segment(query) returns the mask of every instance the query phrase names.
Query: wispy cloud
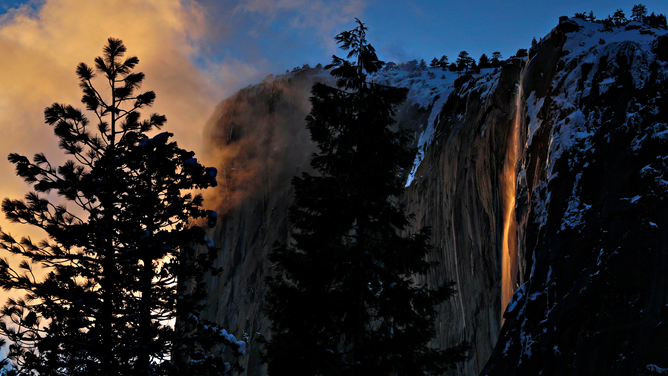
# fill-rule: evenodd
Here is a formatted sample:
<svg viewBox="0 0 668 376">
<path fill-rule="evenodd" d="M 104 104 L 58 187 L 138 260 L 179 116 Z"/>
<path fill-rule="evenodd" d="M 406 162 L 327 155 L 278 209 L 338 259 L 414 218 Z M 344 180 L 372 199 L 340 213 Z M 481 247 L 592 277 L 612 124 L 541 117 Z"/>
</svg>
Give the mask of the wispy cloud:
<svg viewBox="0 0 668 376">
<path fill-rule="evenodd" d="M 260 16 L 263 24 L 258 26 L 264 27 L 271 23 L 278 18 L 282 19 L 281 23 L 283 28 L 308 30 L 309 33 L 316 33 L 328 47 L 334 48 L 333 36 L 340 31 L 340 25 L 348 23 L 356 17 L 361 17 L 367 2 L 363 0 L 332 0 L 328 1 L 320 0 L 241 0 L 235 9 L 235 13 L 253 13 Z"/>
</svg>

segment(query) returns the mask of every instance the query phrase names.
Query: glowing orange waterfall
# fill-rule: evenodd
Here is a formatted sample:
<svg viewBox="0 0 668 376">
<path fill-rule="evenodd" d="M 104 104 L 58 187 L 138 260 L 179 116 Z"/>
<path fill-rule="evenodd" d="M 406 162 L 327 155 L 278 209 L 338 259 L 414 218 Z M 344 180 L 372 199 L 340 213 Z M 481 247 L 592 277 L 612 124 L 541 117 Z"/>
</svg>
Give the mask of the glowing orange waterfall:
<svg viewBox="0 0 668 376">
<path fill-rule="evenodd" d="M 516 110 L 513 123 L 508 133 L 507 148 L 501 179 L 501 184 L 503 204 L 503 224 L 502 249 L 501 267 L 502 273 L 501 277 L 502 281 L 501 288 L 501 316 L 503 314 L 515 290 L 513 279 L 513 271 L 517 269 L 517 239 L 515 210 L 516 192 L 516 164 L 518 157 L 518 146 L 519 128 L 521 116 L 521 86 L 518 84 L 516 95 Z M 503 316 L 500 321 L 504 321 Z"/>
</svg>

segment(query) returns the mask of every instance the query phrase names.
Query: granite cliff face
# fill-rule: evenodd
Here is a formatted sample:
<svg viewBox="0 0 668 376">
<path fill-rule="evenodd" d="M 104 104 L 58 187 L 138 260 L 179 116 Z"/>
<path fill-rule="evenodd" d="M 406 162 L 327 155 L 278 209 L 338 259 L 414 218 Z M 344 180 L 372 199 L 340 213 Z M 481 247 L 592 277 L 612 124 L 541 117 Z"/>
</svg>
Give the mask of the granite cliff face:
<svg viewBox="0 0 668 376">
<path fill-rule="evenodd" d="M 263 300 L 266 289 L 264 279 L 271 272 L 272 266 L 268 263 L 267 255 L 275 241 L 285 241 L 288 235 L 287 210 L 292 200 L 292 177 L 310 169 L 308 162 L 315 149 L 305 128 L 304 118 L 310 109 L 308 100 L 313 83 L 324 79 L 311 70 L 274 80 L 270 78 L 261 83 L 242 90 L 219 104 L 207 127 L 210 158 L 215 158 L 223 180 L 212 198 L 219 201 L 221 215 L 217 226 L 209 236 L 220 249 L 217 265 L 223 268 L 223 273 L 206 281 L 210 292 L 207 307 L 202 316 L 219 323 L 240 338 L 247 342 L 247 356 L 242 360 L 249 375 L 263 374 L 259 357 L 261 346 L 256 340 L 260 333 L 266 335 L 268 325 L 262 311 Z"/>
<path fill-rule="evenodd" d="M 606 32 L 601 25 L 578 21 L 569 21 L 562 26 L 566 36 L 553 35 L 534 51 L 523 74 L 522 85 L 523 120 L 521 139 L 526 147 L 518 167 L 517 217 L 518 223 L 520 273 L 525 280 L 506 309 L 506 321 L 493 354 L 482 375 L 639 375 L 667 373 L 668 331 L 664 322 L 668 314 L 666 288 L 667 252 L 666 172 L 668 121 L 666 93 L 668 74 L 665 52 L 666 31 L 648 29 L 636 23 Z M 551 43 L 560 58 L 545 58 L 553 49 Z"/>
<path fill-rule="evenodd" d="M 441 111 L 436 134 L 406 194 L 409 210 L 416 215 L 415 227 L 431 226 L 433 230 L 432 241 L 436 249 L 430 258 L 440 264 L 440 268 L 427 278 L 429 283 L 439 284 L 449 280 L 455 281 L 458 294 L 446 304 L 439 319 L 438 345 L 444 348 L 465 339 L 473 344 L 472 360 L 459 369 L 460 373 L 470 375 L 477 374 L 487 360 L 496 341 L 501 323 L 501 246 L 503 223 L 503 197 L 501 176 L 508 144 L 508 134 L 513 123 L 516 87 L 523 62 L 518 59 L 504 66 L 501 71 L 470 79 L 452 94 Z"/>
<path fill-rule="evenodd" d="M 432 226 L 435 251 L 430 257 L 441 264 L 438 270 L 426 277 L 426 282 L 435 284 L 453 279 L 459 293 L 443 306 L 435 345 L 446 347 L 467 340 L 472 343 L 471 360 L 451 372 L 458 375 L 591 374 L 645 374 L 664 367 L 668 334 L 662 321 L 666 316 L 666 220 L 666 148 L 668 125 L 665 113 L 668 45 L 666 31 L 642 27 L 604 31 L 600 25 L 568 19 L 532 48 L 527 58 L 511 58 L 500 70 L 487 69 L 474 76 L 443 76 L 441 81 L 424 73 L 387 71 L 375 78 L 381 82 L 410 88 L 409 100 L 399 112 L 398 124 L 416 131 L 416 141 L 421 148 L 404 200 L 416 218 L 415 227 Z M 309 169 L 308 162 L 314 148 L 304 127 L 311 83 L 328 79 L 324 71 L 311 69 L 272 78 L 243 90 L 219 104 L 208 125 L 211 156 L 216 158 L 225 181 L 220 183 L 221 220 L 210 236 L 221 250 L 217 263 L 225 272 L 207 281 L 210 293 L 205 317 L 216 321 L 249 343 L 244 361 L 249 375 L 263 375 L 257 339 L 269 326 L 262 313 L 264 278 L 273 271 L 266 257 L 275 240 L 286 241 L 290 228 L 286 216 L 292 197 L 291 177 Z"/>
</svg>

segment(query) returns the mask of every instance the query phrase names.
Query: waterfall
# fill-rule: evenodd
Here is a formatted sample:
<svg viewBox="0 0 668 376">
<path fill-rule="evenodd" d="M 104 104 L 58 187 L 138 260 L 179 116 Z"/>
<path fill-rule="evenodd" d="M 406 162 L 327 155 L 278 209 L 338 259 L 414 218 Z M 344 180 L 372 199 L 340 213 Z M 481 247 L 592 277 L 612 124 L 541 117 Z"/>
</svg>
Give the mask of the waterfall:
<svg viewBox="0 0 668 376">
<path fill-rule="evenodd" d="M 508 130 L 507 147 L 501 178 L 501 184 L 503 204 L 503 232 L 502 239 L 501 272 L 501 314 L 502 316 L 508 304 L 513 295 L 516 288 L 513 273 L 517 271 L 518 254 L 517 239 L 517 224 L 515 212 L 517 182 L 516 165 L 519 153 L 518 149 L 519 143 L 519 134 L 521 118 L 522 88 L 521 81 L 516 87 L 515 100 L 515 114 L 511 125 Z M 500 322 L 504 322 L 503 316 Z"/>
</svg>

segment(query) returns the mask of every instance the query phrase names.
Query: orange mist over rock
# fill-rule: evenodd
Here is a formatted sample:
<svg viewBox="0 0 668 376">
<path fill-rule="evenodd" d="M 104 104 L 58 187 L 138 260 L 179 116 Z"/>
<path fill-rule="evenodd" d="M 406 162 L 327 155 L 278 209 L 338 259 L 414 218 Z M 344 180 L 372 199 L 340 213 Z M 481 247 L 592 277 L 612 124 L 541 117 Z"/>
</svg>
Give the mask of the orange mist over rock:
<svg viewBox="0 0 668 376">
<path fill-rule="evenodd" d="M 516 196 L 516 164 L 518 157 L 518 145 L 521 102 L 521 86 L 518 84 L 516 94 L 516 110 L 513 122 L 508 132 L 507 149 L 501 179 L 501 184 L 503 204 L 503 234 L 502 239 L 501 276 L 501 321 L 504 322 L 503 314 L 514 293 L 515 289 L 513 281 L 513 270 L 516 270 L 517 258 L 517 239 L 515 210 Z"/>
</svg>

